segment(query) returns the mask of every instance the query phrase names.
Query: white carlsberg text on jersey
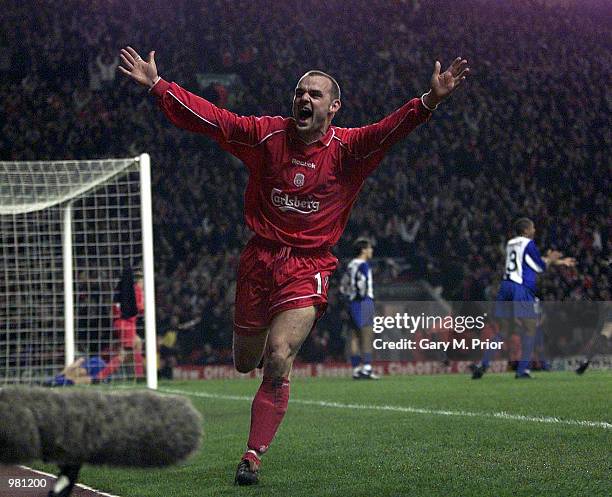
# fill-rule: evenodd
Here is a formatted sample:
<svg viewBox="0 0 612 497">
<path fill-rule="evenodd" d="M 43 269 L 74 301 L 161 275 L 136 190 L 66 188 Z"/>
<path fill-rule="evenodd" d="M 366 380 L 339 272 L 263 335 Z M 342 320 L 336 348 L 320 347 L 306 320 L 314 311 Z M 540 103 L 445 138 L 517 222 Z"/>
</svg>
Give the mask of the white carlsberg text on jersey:
<svg viewBox="0 0 612 497">
<path fill-rule="evenodd" d="M 283 193 L 280 189 L 273 188 L 271 192 L 271 198 L 273 205 L 277 207 L 282 211 L 291 211 L 303 214 L 308 214 L 319 211 L 320 202 L 312 199 L 301 199 L 296 195 L 290 197 L 288 193 Z"/>
</svg>

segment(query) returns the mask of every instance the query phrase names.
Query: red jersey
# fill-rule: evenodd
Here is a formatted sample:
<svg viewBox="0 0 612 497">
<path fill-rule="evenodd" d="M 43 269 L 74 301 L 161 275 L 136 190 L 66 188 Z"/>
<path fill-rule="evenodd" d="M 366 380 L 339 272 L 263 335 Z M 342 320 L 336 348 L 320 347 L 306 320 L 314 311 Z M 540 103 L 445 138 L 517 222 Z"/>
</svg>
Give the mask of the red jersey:
<svg viewBox="0 0 612 497">
<path fill-rule="evenodd" d="M 261 237 L 293 247 L 306 248 L 318 248 L 331 247 L 337 243 L 347 223 L 352 206 L 367 176 L 379 165 L 388 149 L 411 132 L 416 126 L 426 121 L 431 115 L 418 98 L 413 99 L 377 123 L 358 128 L 342 128 L 331 126 L 323 137 L 309 145 L 298 138 L 294 118 L 239 116 L 187 91 L 178 85 L 160 79 L 151 91 L 159 100 L 160 107 L 173 124 L 181 128 L 210 136 L 224 149 L 244 162 L 250 173 L 245 195 L 245 219 L 249 228 Z"/>
</svg>

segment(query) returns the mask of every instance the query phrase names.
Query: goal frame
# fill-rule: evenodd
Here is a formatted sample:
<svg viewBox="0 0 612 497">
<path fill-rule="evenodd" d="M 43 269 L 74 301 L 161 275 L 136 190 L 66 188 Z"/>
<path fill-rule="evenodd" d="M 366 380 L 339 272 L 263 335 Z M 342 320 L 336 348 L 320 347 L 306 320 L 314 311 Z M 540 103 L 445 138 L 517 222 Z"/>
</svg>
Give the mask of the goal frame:
<svg viewBox="0 0 612 497">
<path fill-rule="evenodd" d="M 140 203 L 143 283 L 144 287 L 144 321 L 146 369 L 146 386 L 151 389 L 157 389 L 158 384 L 157 375 L 157 350 L 155 308 L 154 262 L 153 247 L 153 229 L 151 183 L 151 163 L 149 154 L 143 153 L 136 157 L 127 158 L 138 165 L 140 187 L 139 191 Z M 74 200 L 66 199 L 61 207 L 61 244 L 63 271 L 64 323 L 64 365 L 68 366 L 75 361 L 76 350 L 75 295 L 74 288 L 75 280 L 73 258 L 73 246 L 74 242 L 73 233 L 73 204 Z M 90 188 L 85 188 L 75 196 L 75 200 Z"/>
</svg>

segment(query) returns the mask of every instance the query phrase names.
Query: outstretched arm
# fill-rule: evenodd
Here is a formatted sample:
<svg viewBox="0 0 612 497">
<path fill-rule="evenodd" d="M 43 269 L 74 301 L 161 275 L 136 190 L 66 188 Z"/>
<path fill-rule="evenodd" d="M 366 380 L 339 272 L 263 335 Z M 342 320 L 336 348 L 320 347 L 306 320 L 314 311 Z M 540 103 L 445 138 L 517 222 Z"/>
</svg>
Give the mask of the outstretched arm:
<svg viewBox="0 0 612 497">
<path fill-rule="evenodd" d="M 549 249 L 546 254 L 542 259 L 546 264 L 548 266 L 554 266 L 573 267 L 577 264 L 575 258 L 569 257 L 563 257 L 563 255 L 560 251 L 554 250 Z"/>
<path fill-rule="evenodd" d="M 436 61 L 431 80 L 431 89 L 420 98 L 414 98 L 401 107 L 378 122 L 367 126 L 347 130 L 345 137 L 349 150 L 355 158 L 368 160 L 362 173 L 368 174 L 380 161 L 388 148 L 405 137 L 416 127 L 430 118 L 432 112 L 440 102 L 449 97 L 460 85 L 465 79 L 469 73 L 466 60 L 458 56 L 444 73 L 440 74 L 440 63 Z"/>
<path fill-rule="evenodd" d="M 175 83 L 170 83 L 159 77 L 155 61 L 155 51 L 151 51 L 146 62 L 131 46 L 121 50 L 121 64 L 118 70 L 142 86 L 148 87 L 153 95 L 158 98 L 159 105 L 169 120 L 179 128 L 207 135 L 216 140 L 223 148 L 250 165 L 248 159 L 254 154 L 255 147 L 262 141 L 262 137 L 268 136 L 279 127 L 279 119 L 247 117 L 238 115 L 225 109 L 220 108 L 205 99 L 187 91 Z"/>
<path fill-rule="evenodd" d="M 569 257 L 563 257 L 563 255 L 560 251 L 554 250 L 548 250 L 546 254 L 542 259 L 546 262 L 547 265 L 554 266 L 573 267 L 577 264 L 575 258 Z"/>
<path fill-rule="evenodd" d="M 149 53 L 148 61 L 144 60 L 131 46 L 121 49 L 120 55 L 122 64 L 118 68 L 121 72 L 142 86 L 148 87 L 152 94 L 157 97 L 161 108 L 168 119 L 176 126 L 193 132 L 205 134 L 215 139 L 223 146 L 233 138 L 236 129 L 242 124 L 244 129 L 248 134 L 249 128 L 246 119 L 218 107 L 207 100 L 189 92 L 174 83 L 170 83 L 162 79 L 158 74 L 153 51 Z"/>
</svg>

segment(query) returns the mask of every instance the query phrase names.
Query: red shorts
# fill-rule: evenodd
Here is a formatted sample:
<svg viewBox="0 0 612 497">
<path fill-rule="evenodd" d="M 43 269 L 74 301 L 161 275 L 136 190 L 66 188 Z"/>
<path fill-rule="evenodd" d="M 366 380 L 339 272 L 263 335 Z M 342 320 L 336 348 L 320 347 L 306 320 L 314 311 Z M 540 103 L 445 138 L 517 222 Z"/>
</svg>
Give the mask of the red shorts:
<svg viewBox="0 0 612 497">
<path fill-rule="evenodd" d="M 327 294 L 329 278 L 337 266 L 339 260 L 327 249 L 301 249 L 274 243 L 256 236 L 249 241 L 240 258 L 237 281 L 235 307 L 234 332 L 243 335 L 254 335 L 267 330 L 275 314 L 291 309 L 308 307 L 313 305 L 317 306 L 317 319 L 322 316 L 327 305 Z"/>
<path fill-rule="evenodd" d="M 126 319 L 120 318 L 114 320 L 115 336 L 119 339 L 121 347 L 125 349 L 134 349 L 137 334 L 136 327 L 136 318 L 128 318 Z"/>
</svg>

